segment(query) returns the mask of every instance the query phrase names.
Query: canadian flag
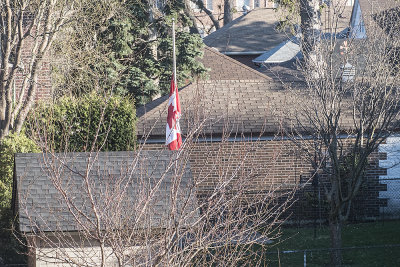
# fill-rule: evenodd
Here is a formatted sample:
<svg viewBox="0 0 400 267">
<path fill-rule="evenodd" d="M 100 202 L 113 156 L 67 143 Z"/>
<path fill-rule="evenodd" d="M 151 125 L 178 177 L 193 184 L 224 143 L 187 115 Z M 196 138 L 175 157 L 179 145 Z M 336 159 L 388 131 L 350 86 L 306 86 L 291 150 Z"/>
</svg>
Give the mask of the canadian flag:
<svg viewBox="0 0 400 267">
<path fill-rule="evenodd" d="M 177 150 L 181 147 L 182 143 L 181 133 L 180 129 L 179 120 L 181 115 L 181 111 L 180 106 L 177 86 L 174 81 L 174 77 L 172 77 L 168 105 L 168 114 L 166 128 L 166 143 L 170 150 Z"/>
</svg>

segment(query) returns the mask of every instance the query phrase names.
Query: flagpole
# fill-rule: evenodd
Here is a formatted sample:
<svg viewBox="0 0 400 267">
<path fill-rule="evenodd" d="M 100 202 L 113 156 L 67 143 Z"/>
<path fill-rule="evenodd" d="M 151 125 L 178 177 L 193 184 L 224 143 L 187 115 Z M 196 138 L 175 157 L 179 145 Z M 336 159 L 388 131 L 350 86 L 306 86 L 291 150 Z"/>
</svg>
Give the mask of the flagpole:
<svg viewBox="0 0 400 267">
<path fill-rule="evenodd" d="M 175 29 L 175 22 L 176 21 L 172 20 L 172 29 L 173 51 L 173 79 L 171 79 L 171 85 L 168 103 L 168 112 L 166 130 L 166 143 L 170 150 L 179 150 L 182 144 L 181 130 L 180 129 L 179 120 L 181 116 L 181 110 L 179 100 L 177 82 L 176 60 Z"/>
<path fill-rule="evenodd" d="M 176 58 L 175 41 L 175 20 L 176 19 L 172 18 L 172 33 L 173 49 L 173 72 L 174 82 L 175 86 L 177 86 L 177 82 L 176 67 Z M 174 89 L 175 91 L 175 88 Z"/>
</svg>

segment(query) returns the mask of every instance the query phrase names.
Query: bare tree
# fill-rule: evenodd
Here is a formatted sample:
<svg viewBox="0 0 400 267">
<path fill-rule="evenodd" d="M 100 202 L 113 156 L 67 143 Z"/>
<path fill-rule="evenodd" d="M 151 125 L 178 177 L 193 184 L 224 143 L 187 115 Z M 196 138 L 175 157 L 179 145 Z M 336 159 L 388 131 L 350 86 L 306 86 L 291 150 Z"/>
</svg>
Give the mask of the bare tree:
<svg viewBox="0 0 400 267">
<path fill-rule="evenodd" d="M 6 0 L 0 2 L 0 7 L 2 16 L 0 21 L 1 39 L 1 65 L 0 76 L 1 80 L 0 91 L 0 139 L 4 138 L 10 131 L 14 131 L 19 132 L 27 115 L 33 104 L 37 93 L 38 83 L 41 83 L 38 79 L 41 69 L 46 60 L 46 56 L 58 31 L 63 27 L 75 4 L 75 1 L 52 0 L 26 0 L 22 1 Z M 15 86 L 16 82 L 21 85 Z"/>
<path fill-rule="evenodd" d="M 216 30 L 217 30 L 220 28 L 220 24 L 218 18 L 215 17 L 212 11 L 209 10 L 204 4 L 202 0 L 198 0 L 194 1 L 191 1 L 196 4 L 202 12 L 205 12 L 210 19 L 212 23 Z M 186 9 L 190 14 L 191 20 L 192 18 L 193 23 L 197 24 L 197 19 L 194 15 L 194 13 L 193 9 L 190 8 L 190 1 L 188 0 L 185 2 L 186 8 Z"/>
<path fill-rule="evenodd" d="M 199 29 L 198 24 L 199 23 L 203 24 L 203 28 L 210 28 L 205 32 L 209 33 L 214 27 L 216 31 L 221 28 L 220 23 L 221 19 L 223 21 L 223 25 L 230 23 L 234 18 L 234 13 L 237 12 L 235 7 L 235 3 L 231 0 L 223 0 L 219 6 L 218 4 L 218 15 L 213 10 L 209 10 L 204 4 L 203 0 L 186 0 L 185 2 L 186 8 L 186 12 L 191 19 L 195 25 L 195 29 Z M 209 27 L 205 27 L 203 19 L 198 18 L 202 16 L 195 12 L 204 12 L 211 22 L 213 26 Z M 198 11 L 194 10 L 190 7 L 191 3 L 197 5 Z"/>
<path fill-rule="evenodd" d="M 321 23 L 320 4 L 320 0 L 300 0 L 300 17 L 301 21 L 300 26 L 302 36 L 301 44 L 301 48 L 305 61 L 307 68 L 315 73 L 315 76 L 322 73 L 316 69 L 323 67 L 323 57 L 321 57 L 320 47 L 321 43 Z"/>
<path fill-rule="evenodd" d="M 305 80 L 304 88 L 299 89 L 287 84 L 293 91 L 292 104 L 296 107 L 290 115 L 294 126 L 287 130 L 294 143 L 306 152 L 324 189 L 326 199 L 329 204 L 329 221 L 331 236 L 331 261 L 334 266 L 341 266 L 342 260 L 340 248 L 342 243 L 341 236 L 342 225 L 349 217 L 352 204 L 360 189 L 367 181 L 367 174 L 372 155 L 386 139 L 398 129 L 400 95 L 399 91 L 398 52 L 400 45 L 397 34 L 398 24 L 398 13 L 376 9 L 373 14 L 364 13 L 364 21 L 367 32 L 367 38 L 357 40 L 355 32 L 358 28 L 351 29 L 347 38 L 341 40 L 335 32 L 321 34 L 321 48 L 318 56 L 324 59 L 325 64 L 311 70 L 307 62 L 299 65 Z M 332 14 L 330 25 L 337 25 L 338 17 L 332 15 L 341 13 L 336 9 Z"/>
<path fill-rule="evenodd" d="M 233 17 L 234 3 L 232 0 L 224 0 L 224 14 L 223 21 L 224 25 L 226 25 L 232 21 L 233 21 Z"/>
<path fill-rule="evenodd" d="M 206 121 L 197 121 L 187 135 L 182 149 L 173 153 L 164 149 L 147 150 L 153 146 L 144 143 L 132 152 L 115 152 L 107 153 L 89 150 L 85 153 L 53 153 L 46 141 L 52 138 L 41 136 L 40 140 L 44 153 L 27 156 L 21 155 L 16 159 L 18 172 L 17 183 L 19 190 L 18 200 L 21 228 L 27 239 L 31 254 L 38 261 L 77 266 L 176 266 L 221 265 L 236 266 L 241 265 L 264 266 L 267 260 L 265 252 L 269 249 L 269 245 L 279 233 L 279 227 L 285 220 L 297 186 L 288 178 L 261 187 L 253 181 L 256 177 L 268 173 L 264 164 L 257 162 L 257 152 L 262 148 L 261 141 L 232 143 L 228 141 L 231 133 L 224 135 L 221 142 L 212 146 L 198 142 Z M 42 185 L 48 196 L 44 203 L 32 197 L 35 193 L 29 183 Z M 40 166 L 40 175 L 22 170 L 25 160 L 36 166 Z M 199 162 L 192 156 L 203 153 Z M 273 154 L 278 155 L 281 147 L 277 146 Z M 275 158 L 269 158 L 272 165 Z M 237 146 L 241 146 L 239 156 Z M 41 129 L 38 133 L 47 133 Z"/>
</svg>

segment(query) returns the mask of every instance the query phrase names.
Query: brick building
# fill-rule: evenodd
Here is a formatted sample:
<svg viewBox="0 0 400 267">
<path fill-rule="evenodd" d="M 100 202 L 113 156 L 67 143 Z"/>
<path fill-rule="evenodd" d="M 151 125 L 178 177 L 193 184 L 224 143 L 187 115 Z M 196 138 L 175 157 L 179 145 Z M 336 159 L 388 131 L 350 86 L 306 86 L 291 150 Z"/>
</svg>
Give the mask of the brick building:
<svg viewBox="0 0 400 267">
<path fill-rule="evenodd" d="M 199 194 L 206 195 L 214 190 L 220 182 L 229 177 L 239 180 L 247 180 L 246 189 L 250 193 L 259 193 L 268 192 L 272 187 L 284 189 L 295 188 L 299 189 L 297 195 L 299 201 L 292 208 L 293 216 L 302 220 L 311 220 L 315 214 L 312 203 L 317 190 L 323 196 L 322 187 L 317 188 L 313 187 L 314 172 L 304 148 L 300 148 L 285 134 L 296 124 L 293 106 L 302 104 L 307 96 L 301 90 L 304 85 L 301 80 L 293 81 L 292 86 L 297 87 L 297 93 L 284 87 L 282 83 L 216 51 L 212 48 L 206 47 L 204 53 L 203 64 L 211 69 L 209 79 L 190 84 L 180 90 L 180 98 L 182 111 L 181 128 L 190 145 L 190 162 L 194 179 L 199 184 L 198 189 Z M 137 109 L 137 127 L 138 139 L 145 143 L 144 149 L 165 149 L 165 124 L 168 96 L 165 96 Z M 386 170 L 379 167 L 379 159 L 384 159 L 384 155 L 375 152 L 370 158 L 367 174 L 367 181 L 357 203 L 354 206 L 354 211 L 360 211 L 359 206 L 363 212 L 353 212 L 353 219 L 378 218 L 380 209 L 385 203 L 385 199 L 379 199 L 379 192 L 386 189 L 379 181 L 379 175 L 386 175 Z M 343 116 L 343 128 L 351 127 L 351 117 Z M 302 136 L 305 144 L 311 136 Z M 327 206 L 320 205 L 321 215 Z"/>
<path fill-rule="evenodd" d="M 35 100 L 45 100 L 52 99 L 53 95 L 52 87 L 51 72 L 51 66 L 49 58 L 47 54 L 45 58 L 39 66 L 38 71 L 37 87 L 36 92 Z M 24 47 L 24 51 L 22 52 L 21 65 L 17 72 L 15 83 L 15 98 L 19 98 L 24 81 L 26 78 L 28 84 L 34 82 L 28 79 L 28 74 L 29 66 L 31 62 L 32 56 L 32 50 L 33 40 L 30 38 L 28 38 Z"/>
<path fill-rule="evenodd" d="M 41 35 L 34 30 L 35 28 L 31 25 L 34 23 L 29 15 L 25 15 L 24 22 L 24 26 L 27 31 L 31 27 L 32 27 L 31 34 L 23 38 L 23 43 L 21 55 L 21 60 L 16 70 L 16 77 L 14 81 L 13 92 L 14 94 L 13 99 L 15 103 L 20 96 L 21 90 L 24 86 L 25 96 L 22 98 L 26 97 L 27 89 L 32 83 L 36 83 L 37 87 L 35 94 L 35 100 L 43 100 L 52 99 L 52 92 L 51 69 L 50 58 L 48 54 L 45 54 L 43 58 L 38 58 L 39 54 L 39 46 L 42 41 Z M 37 69 L 38 75 L 35 82 L 30 75 L 33 74 L 30 70 L 33 64 L 40 61 Z M 12 63 L 9 67 L 13 67 Z"/>
<path fill-rule="evenodd" d="M 1 112 L 0 119 L 1 126 L 0 135 L 3 139 L 11 129 L 18 132 L 22 129 L 24 120 L 35 101 L 42 100 L 46 101 L 52 98 L 52 86 L 51 79 L 50 60 L 48 54 L 51 28 L 47 29 L 49 33 L 43 34 L 42 29 L 38 29 L 37 21 L 29 11 L 23 11 L 19 12 L 17 8 L 10 11 L 10 17 L 5 16 L 1 19 L 8 19 L 12 22 L 10 26 L 10 35 L 4 34 L 1 39 L 4 50 L 2 53 L 1 64 L 3 68 L 0 75 L 5 82 L 2 83 L 0 105 Z"/>
</svg>

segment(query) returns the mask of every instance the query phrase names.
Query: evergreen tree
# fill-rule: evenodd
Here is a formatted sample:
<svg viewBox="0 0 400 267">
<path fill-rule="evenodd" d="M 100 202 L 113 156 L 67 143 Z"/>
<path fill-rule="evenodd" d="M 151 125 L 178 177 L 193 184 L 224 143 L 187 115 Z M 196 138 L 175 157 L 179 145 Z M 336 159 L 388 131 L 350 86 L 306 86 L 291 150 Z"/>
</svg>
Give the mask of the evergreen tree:
<svg viewBox="0 0 400 267">
<path fill-rule="evenodd" d="M 120 94 L 133 96 L 137 105 L 147 103 L 153 98 L 168 92 L 172 73 L 172 18 L 177 19 L 176 41 L 178 82 L 182 85 L 197 76 L 205 75 L 206 70 L 196 58 L 201 57 L 203 44 L 200 35 L 188 32 L 193 22 L 184 14 L 184 0 L 161 3 L 150 0 L 139 1 L 129 0 L 124 2 L 118 1 L 112 6 L 107 6 L 115 11 L 102 13 L 103 19 L 90 15 L 86 16 L 87 23 L 93 27 L 86 27 L 86 32 L 79 33 L 73 32 L 76 49 L 70 52 L 73 58 L 80 58 L 78 66 L 69 69 L 66 76 L 64 71 L 59 73 L 62 78 L 59 88 L 65 88 L 65 84 L 72 85 L 71 91 L 76 94 L 82 91 L 88 91 L 87 85 L 95 84 L 102 89 L 111 89 Z M 88 44 L 88 35 L 92 42 L 92 49 L 85 53 L 85 48 Z M 64 55 L 63 43 L 60 43 L 59 52 Z M 93 7 L 86 9 L 89 14 L 97 10 Z M 90 28 L 94 29 L 88 34 L 87 32 Z M 85 42 L 78 41 L 85 38 Z M 86 67 L 87 71 L 81 71 Z"/>
</svg>

